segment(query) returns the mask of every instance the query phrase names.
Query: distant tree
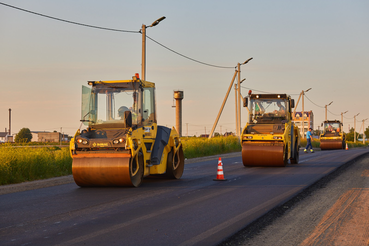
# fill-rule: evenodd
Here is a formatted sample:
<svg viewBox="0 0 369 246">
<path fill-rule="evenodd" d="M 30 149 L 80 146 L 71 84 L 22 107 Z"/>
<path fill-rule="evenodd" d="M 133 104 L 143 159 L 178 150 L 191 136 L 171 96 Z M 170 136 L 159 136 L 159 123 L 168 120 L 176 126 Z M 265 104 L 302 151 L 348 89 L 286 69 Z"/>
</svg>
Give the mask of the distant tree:
<svg viewBox="0 0 369 246">
<path fill-rule="evenodd" d="M 368 126 L 364 132 L 366 136 L 366 138 L 369 138 L 369 128 Z"/>
<path fill-rule="evenodd" d="M 350 132 L 346 134 L 346 141 L 354 141 L 354 128 L 352 128 L 348 131 Z M 358 139 L 359 134 L 360 133 L 356 132 L 356 136 Z"/>
<path fill-rule="evenodd" d="M 32 136 L 31 131 L 27 128 L 22 128 L 18 133 L 15 138 L 15 142 L 19 143 L 26 142 L 30 142 L 32 138 Z"/>
<path fill-rule="evenodd" d="M 319 137 L 321 133 L 321 131 L 319 130 L 313 130 L 313 135 L 314 135 Z"/>
<path fill-rule="evenodd" d="M 214 135 L 214 137 L 219 137 L 221 135 L 217 132 L 215 132 Z"/>
</svg>

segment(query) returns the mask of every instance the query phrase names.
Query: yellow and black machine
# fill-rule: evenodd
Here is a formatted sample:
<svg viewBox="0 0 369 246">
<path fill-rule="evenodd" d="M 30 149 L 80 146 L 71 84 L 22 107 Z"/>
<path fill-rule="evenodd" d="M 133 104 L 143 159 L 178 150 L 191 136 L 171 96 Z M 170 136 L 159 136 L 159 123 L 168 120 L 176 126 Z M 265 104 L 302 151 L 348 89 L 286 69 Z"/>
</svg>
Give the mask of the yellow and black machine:
<svg viewBox="0 0 369 246">
<path fill-rule="evenodd" d="M 175 129 L 157 125 L 155 98 L 155 84 L 151 82 L 140 80 L 138 73 L 129 80 L 107 81 L 88 81 L 90 87 L 82 86 L 82 108 L 81 121 L 87 128 L 83 130 L 79 129 L 70 143 L 70 149 L 73 160 L 72 169 L 74 180 L 78 186 L 139 186 L 142 182 L 143 178 L 150 175 L 160 175 L 179 180 L 183 173 L 184 167 L 184 156 L 179 134 Z"/>
<path fill-rule="evenodd" d="M 294 100 L 289 95 L 283 94 L 251 94 L 250 91 L 249 98 L 244 97 L 244 107 L 248 107 L 249 115 L 249 120 L 242 132 L 241 138 L 242 152 L 242 160 L 244 166 L 285 166 L 290 158 L 291 164 L 298 164 L 299 160 L 300 134 L 298 129 L 292 121 L 291 109 L 294 108 Z"/>
<path fill-rule="evenodd" d="M 342 130 L 342 128 L 343 124 L 338 120 L 327 120 L 322 123 L 323 131 L 323 132 L 320 136 L 320 146 L 321 150 L 346 149 L 345 148 L 346 143 L 345 139 L 345 135 Z"/>
</svg>

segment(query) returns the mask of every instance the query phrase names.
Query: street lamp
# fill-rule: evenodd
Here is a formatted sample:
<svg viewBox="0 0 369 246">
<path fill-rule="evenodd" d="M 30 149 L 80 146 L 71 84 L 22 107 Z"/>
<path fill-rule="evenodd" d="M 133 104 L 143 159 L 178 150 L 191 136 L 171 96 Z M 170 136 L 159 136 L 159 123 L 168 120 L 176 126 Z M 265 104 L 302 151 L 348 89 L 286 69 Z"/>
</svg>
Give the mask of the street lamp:
<svg viewBox="0 0 369 246">
<path fill-rule="evenodd" d="M 305 123 L 305 119 L 304 114 L 305 116 L 304 109 L 304 97 L 305 93 L 312 89 L 313 88 L 310 88 L 304 91 L 302 91 L 302 135 L 304 139 L 305 137 L 305 126 L 304 121 Z"/>
<path fill-rule="evenodd" d="M 349 111 L 341 112 L 341 123 L 343 127 L 343 114 L 347 113 Z M 343 131 L 343 129 L 340 130 Z M 342 127 L 342 128 L 344 128 Z"/>
<path fill-rule="evenodd" d="M 142 34 L 142 68 L 141 72 L 142 80 L 146 80 L 146 28 L 151 27 L 153 27 L 157 25 L 163 20 L 167 17 L 163 16 L 155 21 L 149 26 L 144 25 L 143 23 L 142 28 L 141 30 L 140 30 Z"/>
<path fill-rule="evenodd" d="M 354 118 L 354 143 L 356 143 L 356 116 L 357 116 L 361 113 L 359 113 L 355 115 Z"/>
<path fill-rule="evenodd" d="M 327 106 L 331 105 L 333 102 L 332 100 L 329 104 L 325 105 L 325 121 L 327 121 Z"/>
<path fill-rule="evenodd" d="M 294 119 L 296 114 L 295 114 L 297 107 L 298 104 L 301 97 L 302 97 L 302 123 L 301 121 L 302 125 L 300 133 L 301 131 L 302 133 L 302 137 L 305 138 L 305 134 L 303 133 L 305 133 L 304 124 L 304 98 L 305 92 L 307 92 L 313 88 L 310 88 L 306 90 L 302 90 L 302 92 L 300 94 L 294 109 L 293 115 Z"/>
<path fill-rule="evenodd" d="M 237 116 L 236 115 L 236 120 L 238 117 L 237 123 L 236 121 L 237 133 L 238 137 L 242 136 L 241 135 L 241 96 L 241 91 L 240 87 L 241 81 L 240 82 L 241 75 L 240 66 L 246 64 L 254 58 L 251 57 L 241 64 L 239 63 L 237 64 L 238 76 L 238 85 L 237 87 L 238 93 L 235 94 L 238 95 L 238 99 L 236 99 L 237 104 L 238 112 L 236 112 Z"/>
<path fill-rule="evenodd" d="M 367 119 L 368 121 L 368 118 L 362 120 L 363 124 L 362 122 L 363 132 L 363 144 L 365 144 L 365 137 L 366 139 L 365 132 L 364 123 Z"/>
</svg>

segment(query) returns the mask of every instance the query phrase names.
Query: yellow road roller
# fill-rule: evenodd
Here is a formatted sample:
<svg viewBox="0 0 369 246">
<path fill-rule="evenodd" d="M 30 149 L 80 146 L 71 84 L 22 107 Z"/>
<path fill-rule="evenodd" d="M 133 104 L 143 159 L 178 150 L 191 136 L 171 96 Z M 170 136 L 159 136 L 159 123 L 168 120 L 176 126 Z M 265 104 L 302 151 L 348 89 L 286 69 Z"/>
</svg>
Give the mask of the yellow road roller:
<svg viewBox="0 0 369 246">
<path fill-rule="evenodd" d="M 82 187 L 87 186 L 129 186 L 138 187 L 142 182 L 143 178 L 152 175 L 158 175 L 175 179 L 179 179 L 183 175 L 184 165 L 184 156 L 179 134 L 175 129 L 157 125 L 157 120 L 155 100 L 155 84 L 151 82 L 140 80 L 138 73 L 129 80 L 105 81 L 89 81 L 88 86 L 82 86 L 82 95 L 81 126 L 70 143 L 70 151 L 73 159 L 72 168 L 73 177 L 76 184 Z"/>
<path fill-rule="evenodd" d="M 241 137 L 242 153 L 242 161 L 244 166 L 286 166 L 290 158 L 291 164 L 298 164 L 299 160 L 300 135 L 298 129 L 292 121 L 291 109 L 294 108 L 294 101 L 289 95 L 283 94 L 254 94 L 250 93 L 248 97 L 244 97 L 243 106 L 248 108 L 249 114 L 248 122 L 243 129 Z"/>
<path fill-rule="evenodd" d="M 321 150 L 346 149 L 345 148 L 346 143 L 345 140 L 345 136 L 342 130 L 342 128 L 343 124 L 338 120 L 327 120 L 322 123 L 323 131 L 323 132 L 320 136 L 320 146 Z"/>
</svg>

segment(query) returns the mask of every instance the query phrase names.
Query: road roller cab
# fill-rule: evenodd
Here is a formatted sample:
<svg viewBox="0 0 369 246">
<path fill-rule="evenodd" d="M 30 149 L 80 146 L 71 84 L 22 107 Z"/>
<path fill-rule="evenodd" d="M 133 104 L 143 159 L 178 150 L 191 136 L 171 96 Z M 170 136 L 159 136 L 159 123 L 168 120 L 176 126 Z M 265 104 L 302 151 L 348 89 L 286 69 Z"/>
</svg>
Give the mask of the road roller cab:
<svg viewBox="0 0 369 246">
<path fill-rule="evenodd" d="M 131 80 L 109 81 L 89 81 L 87 86 L 82 86 L 82 98 L 81 123 L 85 125 L 85 129 L 77 131 L 70 144 L 71 155 L 73 159 L 72 170 L 74 179 L 77 185 L 82 186 L 139 186 L 143 178 L 150 175 L 162 174 L 170 178 L 179 179 L 182 175 L 184 167 L 184 157 L 180 137 L 175 129 L 157 125 L 155 98 L 155 84 L 150 82 L 140 80 L 137 73 Z"/>
<path fill-rule="evenodd" d="M 293 124 L 292 120 L 291 109 L 294 108 L 294 100 L 289 96 L 285 94 L 250 94 L 248 98 L 244 98 L 244 107 L 247 107 L 249 112 L 249 120 L 242 132 L 241 138 L 242 152 L 242 159 L 244 166 L 285 166 L 290 158 L 291 164 L 297 164 L 299 160 L 300 134 L 297 127 Z"/>
<path fill-rule="evenodd" d="M 343 149 L 344 149 L 346 144 L 345 139 L 345 135 L 342 130 L 343 128 L 343 124 L 338 120 L 328 120 L 323 122 L 321 126 L 323 127 L 323 132 L 320 136 L 320 146 L 321 150 Z"/>
</svg>

